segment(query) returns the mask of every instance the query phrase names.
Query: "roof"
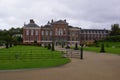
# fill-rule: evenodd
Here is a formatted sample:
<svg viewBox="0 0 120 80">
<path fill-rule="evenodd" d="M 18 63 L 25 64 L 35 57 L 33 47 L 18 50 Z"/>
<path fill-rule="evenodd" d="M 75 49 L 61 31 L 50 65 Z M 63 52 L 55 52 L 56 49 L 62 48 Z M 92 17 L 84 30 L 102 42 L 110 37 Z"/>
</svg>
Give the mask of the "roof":
<svg viewBox="0 0 120 80">
<path fill-rule="evenodd" d="M 69 24 L 65 21 L 67 20 L 58 20 L 60 21 L 56 21 L 51 24 Z"/>
<path fill-rule="evenodd" d="M 40 27 L 33 21 L 35 20 L 31 19 L 29 24 L 26 24 L 23 26 L 28 27 Z"/>
<path fill-rule="evenodd" d="M 102 31 L 107 29 L 80 29 L 86 31 L 90 30 L 95 31 L 93 30 L 98 31 Z"/>
</svg>

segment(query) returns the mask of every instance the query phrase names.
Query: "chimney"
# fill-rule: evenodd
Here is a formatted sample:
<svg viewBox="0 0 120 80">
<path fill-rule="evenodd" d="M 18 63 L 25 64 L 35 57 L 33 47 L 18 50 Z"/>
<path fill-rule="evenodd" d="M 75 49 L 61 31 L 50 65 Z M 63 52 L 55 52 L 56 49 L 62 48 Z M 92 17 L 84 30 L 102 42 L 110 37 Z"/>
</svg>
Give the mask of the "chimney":
<svg viewBox="0 0 120 80">
<path fill-rule="evenodd" d="M 24 27 L 26 25 L 24 21 Z"/>
<path fill-rule="evenodd" d="M 49 25 L 50 24 L 49 20 L 47 24 Z"/>
<path fill-rule="evenodd" d="M 54 22 L 52 18 L 51 23 L 53 23 Z"/>
<path fill-rule="evenodd" d="M 66 18 L 64 21 L 66 22 Z"/>
<path fill-rule="evenodd" d="M 32 19 L 30 19 L 30 23 L 34 23 L 34 20 Z"/>
</svg>

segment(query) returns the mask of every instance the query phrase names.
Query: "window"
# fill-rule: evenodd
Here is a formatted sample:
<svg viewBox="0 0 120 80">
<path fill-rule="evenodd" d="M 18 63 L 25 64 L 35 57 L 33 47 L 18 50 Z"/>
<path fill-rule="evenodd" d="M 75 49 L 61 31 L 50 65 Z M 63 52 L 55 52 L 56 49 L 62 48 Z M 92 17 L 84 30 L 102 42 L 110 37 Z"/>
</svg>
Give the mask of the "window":
<svg viewBox="0 0 120 80">
<path fill-rule="evenodd" d="M 56 29 L 55 34 L 58 35 L 58 31 L 56 27 Z"/>
<path fill-rule="evenodd" d="M 29 35 L 29 30 L 26 30 L 26 35 Z"/>
<path fill-rule="evenodd" d="M 48 31 L 46 31 L 46 35 L 48 35 Z"/>
<path fill-rule="evenodd" d="M 62 34 L 60 33 L 60 29 L 58 29 L 58 35 Z"/>
<path fill-rule="evenodd" d="M 43 30 L 41 34 L 44 35 L 44 31 Z"/>
<path fill-rule="evenodd" d="M 32 29 L 31 31 L 31 35 L 33 35 L 34 31 Z"/>
<path fill-rule="evenodd" d="M 35 35 L 38 35 L 38 31 L 37 32 L 36 30 Z"/>
<path fill-rule="evenodd" d="M 52 35 L 52 31 L 50 31 L 50 35 Z"/>
<path fill-rule="evenodd" d="M 72 32 L 72 36 L 74 36 L 74 32 Z"/>
<path fill-rule="evenodd" d="M 63 35 L 63 31 L 64 30 L 60 29 L 60 35 Z"/>
</svg>

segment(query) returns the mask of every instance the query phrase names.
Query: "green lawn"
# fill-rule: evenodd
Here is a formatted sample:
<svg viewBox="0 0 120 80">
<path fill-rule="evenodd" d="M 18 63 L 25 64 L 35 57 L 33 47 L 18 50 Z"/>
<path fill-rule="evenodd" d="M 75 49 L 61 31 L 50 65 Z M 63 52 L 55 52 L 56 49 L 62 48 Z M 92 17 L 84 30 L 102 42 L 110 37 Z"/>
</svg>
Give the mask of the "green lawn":
<svg viewBox="0 0 120 80">
<path fill-rule="evenodd" d="M 109 47 L 105 47 L 105 49 L 106 53 L 119 54 L 120 56 L 120 48 L 115 48 Z M 100 47 L 84 47 L 84 50 L 87 51 L 100 52 Z"/>
<path fill-rule="evenodd" d="M 101 43 L 104 43 L 105 47 L 112 47 L 115 48 L 113 47 L 120 48 L 120 42 L 98 42 L 98 45 L 101 46 Z"/>
<path fill-rule="evenodd" d="M 100 47 L 102 43 L 104 43 L 106 53 L 119 54 L 120 56 L 120 42 L 97 42 L 99 43 L 97 44 L 99 47 L 95 47 L 94 45 L 89 47 L 84 47 L 84 50 L 87 51 L 99 52 L 100 54 L 100 48 L 102 47 Z M 71 49 L 74 49 L 75 47 L 76 46 L 71 46 Z M 80 46 L 77 47 L 80 49 Z"/>
<path fill-rule="evenodd" d="M 100 52 L 100 48 L 102 47 L 100 47 L 102 43 L 104 43 L 106 53 L 119 54 L 120 56 L 120 42 L 102 42 L 98 42 L 99 47 L 95 47 L 93 46 L 84 48 L 84 50 L 91 51 Z"/>
<path fill-rule="evenodd" d="M 16 69 L 20 69 L 33 68 L 44 68 L 58 66 L 63 65 L 71 61 L 67 58 L 62 57 L 63 54 L 60 52 L 56 51 L 52 51 L 42 47 L 32 46 L 14 46 L 14 47 L 7 49 L 3 48 L 5 49 L 0 49 L 0 70 Z"/>
</svg>

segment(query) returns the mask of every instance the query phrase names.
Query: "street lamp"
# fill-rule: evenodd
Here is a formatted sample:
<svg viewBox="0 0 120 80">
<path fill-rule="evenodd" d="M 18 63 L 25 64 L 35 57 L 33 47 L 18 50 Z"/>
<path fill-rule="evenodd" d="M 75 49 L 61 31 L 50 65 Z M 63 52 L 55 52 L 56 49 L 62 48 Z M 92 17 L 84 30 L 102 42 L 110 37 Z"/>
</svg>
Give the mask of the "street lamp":
<svg viewBox="0 0 120 80">
<path fill-rule="evenodd" d="M 80 54 L 80 58 L 82 61 L 83 57 L 83 44 L 81 44 Z"/>
</svg>

